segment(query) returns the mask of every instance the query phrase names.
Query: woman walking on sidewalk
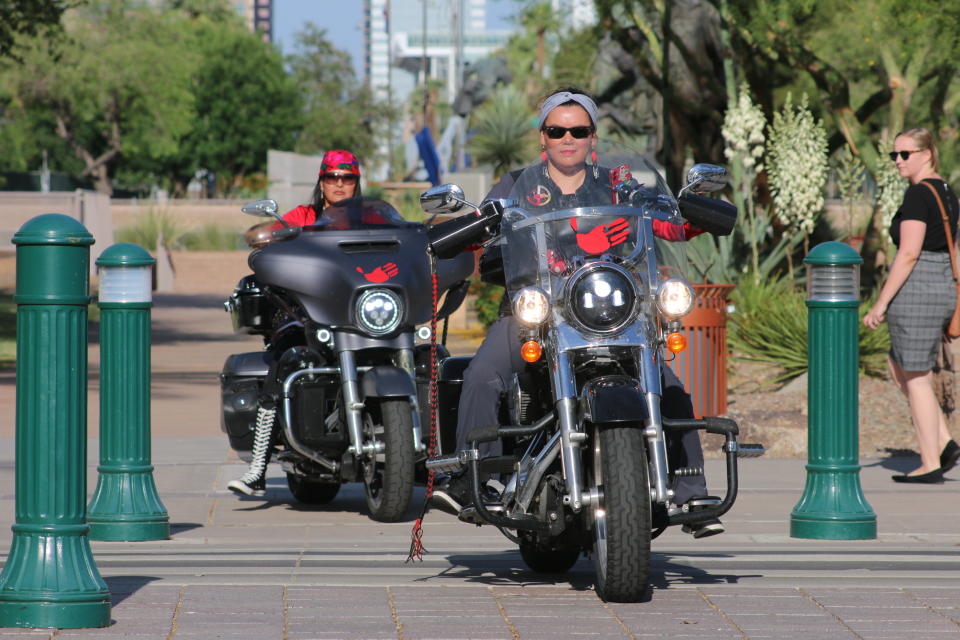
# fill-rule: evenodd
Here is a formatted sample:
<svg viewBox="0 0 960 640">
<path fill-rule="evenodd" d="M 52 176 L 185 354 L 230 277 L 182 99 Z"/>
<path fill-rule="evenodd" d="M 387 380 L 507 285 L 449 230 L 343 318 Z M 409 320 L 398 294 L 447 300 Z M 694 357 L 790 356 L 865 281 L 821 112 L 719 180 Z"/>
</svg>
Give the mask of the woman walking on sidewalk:
<svg viewBox="0 0 960 640">
<path fill-rule="evenodd" d="M 891 377 L 908 400 L 921 455 L 921 466 L 906 475 L 892 476 L 895 482 L 935 484 L 943 482 L 943 474 L 955 466 L 960 456 L 960 446 L 951 439 L 944 416 L 933 389 L 932 370 L 945 328 L 953 313 L 956 298 L 946 234 L 937 195 L 948 216 L 951 237 L 955 236 L 960 208 L 957 198 L 939 173 L 938 152 L 931 132 L 920 127 L 901 132 L 896 138 L 890 155 L 901 175 L 910 182 L 901 206 L 893 218 L 889 232 L 897 250 L 889 275 L 875 303 L 863 319 L 865 326 L 875 329 L 886 319 L 891 337 L 891 348 L 888 360 Z"/>
</svg>

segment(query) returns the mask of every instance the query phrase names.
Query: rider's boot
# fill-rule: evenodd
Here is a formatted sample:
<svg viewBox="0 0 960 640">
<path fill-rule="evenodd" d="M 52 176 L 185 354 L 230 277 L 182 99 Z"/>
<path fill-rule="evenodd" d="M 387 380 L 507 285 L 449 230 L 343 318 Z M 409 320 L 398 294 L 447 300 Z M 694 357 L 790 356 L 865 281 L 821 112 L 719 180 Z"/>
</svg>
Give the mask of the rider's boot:
<svg viewBox="0 0 960 640">
<path fill-rule="evenodd" d="M 258 411 L 250 463 L 247 472 L 240 477 L 228 483 L 227 488 L 236 493 L 249 496 L 263 496 L 265 492 L 265 481 L 266 469 L 268 464 L 274 424 L 277 412 L 275 408 L 265 408 L 261 406 Z"/>
<path fill-rule="evenodd" d="M 685 533 L 691 534 L 696 539 L 717 535 L 722 533 L 726 530 L 719 519 L 713 518 L 706 520 L 682 525 L 681 530 Z M 672 515 L 675 513 L 694 512 L 713 505 L 718 504 L 722 501 L 720 498 L 712 496 L 695 496 L 687 500 L 683 505 L 673 507 L 668 510 L 668 514 Z"/>
<path fill-rule="evenodd" d="M 464 508 L 473 504 L 472 483 L 469 474 L 464 472 L 442 479 L 433 490 L 430 502 L 431 506 L 452 515 L 459 515 Z M 490 479 L 483 483 L 481 487 L 481 497 L 486 504 L 499 502 L 503 485 L 497 481 Z"/>
</svg>

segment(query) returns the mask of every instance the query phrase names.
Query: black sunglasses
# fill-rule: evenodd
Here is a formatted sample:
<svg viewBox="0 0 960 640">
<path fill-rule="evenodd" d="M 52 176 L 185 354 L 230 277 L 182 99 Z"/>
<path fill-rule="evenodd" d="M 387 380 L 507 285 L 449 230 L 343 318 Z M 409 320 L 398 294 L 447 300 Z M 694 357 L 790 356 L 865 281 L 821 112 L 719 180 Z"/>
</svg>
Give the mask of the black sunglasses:
<svg viewBox="0 0 960 640">
<path fill-rule="evenodd" d="M 551 139 L 562 139 L 568 131 L 574 139 L 580 139 L 586 138 L 594 132 L 593 126 L 577 126 L 568 128 L 559 126 L 544 126 L 541 130 Z"/>
<path fill-rule="evenodd" d="M 889 153 L 889 157 L 890 157 L 892 161 L 896 161 L 898 154 L 902 160 L 906 161 L 912 153 L 916 153 L 924 150 L 904 150 L 902 151 L 893 151 Z"/>
<path fill-rule="evenodd" d="M 323 182 L 333 184 L 339 181 L 345 184 L 354 184 L 357 182 L 358 176 L 351 174 L 340 174 L 327 173 L 320 175 Z"/>
</svg>

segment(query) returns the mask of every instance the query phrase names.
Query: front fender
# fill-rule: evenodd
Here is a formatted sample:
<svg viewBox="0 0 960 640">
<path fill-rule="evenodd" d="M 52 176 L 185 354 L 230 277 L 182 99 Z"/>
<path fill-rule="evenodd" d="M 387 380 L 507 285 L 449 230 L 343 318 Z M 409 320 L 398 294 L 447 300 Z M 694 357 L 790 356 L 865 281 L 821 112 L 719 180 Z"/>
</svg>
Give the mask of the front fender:
<svg viewBox="0 0 960 640">
<path fill-rule="evenodd" d="M 378 365 L 363 373 L 360 386 L 364 398 L 371 397 L 407 397 L 416 395 L 415 385 L 410 375 L 401 368 L 390 365 Z"/>
<path fill-rule="evenodd" d="M 584 420 L 597 424 L 630 423 L 641 425 L 648 419 L 647 405 L 641 384 L 637 379 L 627 376 L 612 375 L 599 377 L 589 381 L 584 386 L 580 395 L 581 410 Z"/>
</svg>

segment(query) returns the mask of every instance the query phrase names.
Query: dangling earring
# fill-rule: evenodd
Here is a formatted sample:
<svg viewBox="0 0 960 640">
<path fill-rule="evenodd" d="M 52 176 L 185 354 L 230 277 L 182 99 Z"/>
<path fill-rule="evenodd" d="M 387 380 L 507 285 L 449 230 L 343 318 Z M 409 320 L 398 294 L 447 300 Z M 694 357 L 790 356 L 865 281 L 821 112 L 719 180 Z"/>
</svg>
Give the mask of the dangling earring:
<svg viewBox="0 0 960 640">
<path fill-rule="evenodd" d="M 545 146 L 541 145 L 541 152 L 540 156 L 541 158 L 541 162 L 546 162 L 547 158 L 547 155 L 545 151 Z"/>
<path fill-rule="evenodd" d="M 591 152 L 591 162 L 593 165 L 597 165 L 597 154 L 594 148 Z"/>
<path fill-rule="evenodd" d="M 597 154 L 594 148 L 591 151 L 591 160 L 592 166 L 593 176 L 595 180 L 599 179 L 599 170 L 597 162 Z"/>
</svg>

